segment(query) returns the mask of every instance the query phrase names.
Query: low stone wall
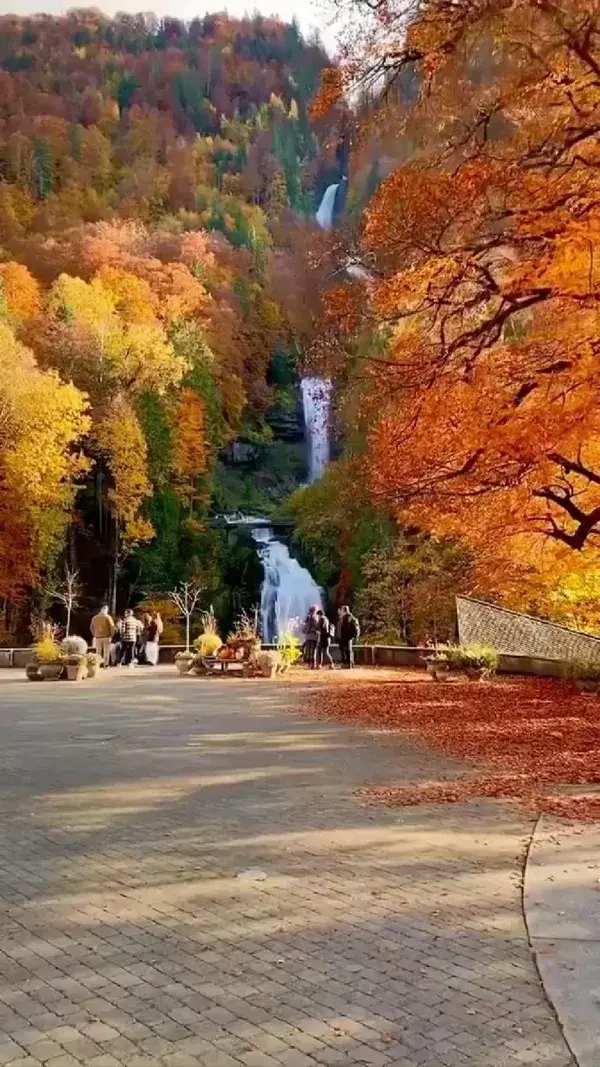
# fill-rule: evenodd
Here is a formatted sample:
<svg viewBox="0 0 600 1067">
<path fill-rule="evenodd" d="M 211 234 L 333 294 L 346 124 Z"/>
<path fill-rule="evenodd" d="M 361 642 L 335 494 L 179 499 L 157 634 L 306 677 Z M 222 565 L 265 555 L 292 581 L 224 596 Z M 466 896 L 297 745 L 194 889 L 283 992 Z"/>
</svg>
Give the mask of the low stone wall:
<svg viewBox="0 0 600 1067">
<path fill-rule="evenodd" d="M 398 667 L 423 667 L 423 657 L 427 650 L 423 648 L 397 646 L 359 645 L 354 649 L 357 666 Z M 530 656 L 500 655 L 499 673 L 543 677 L 563 677 L 565 665 L 563 661 Z M 32 659 L 33 649 L 0 649 L 0 668 L 5 667 L 23 668 Z M 184 645 L 162 645 L 160 649 L 160 664 L 172 664 L 177 653 L 184 650 Z M 339 651 L 337 645 L 332 645 L 332 653 L 334 660 L 339 661 Z M 265 645 L 264 648 L 273 648 L 273 645 Z"/>
</svg>

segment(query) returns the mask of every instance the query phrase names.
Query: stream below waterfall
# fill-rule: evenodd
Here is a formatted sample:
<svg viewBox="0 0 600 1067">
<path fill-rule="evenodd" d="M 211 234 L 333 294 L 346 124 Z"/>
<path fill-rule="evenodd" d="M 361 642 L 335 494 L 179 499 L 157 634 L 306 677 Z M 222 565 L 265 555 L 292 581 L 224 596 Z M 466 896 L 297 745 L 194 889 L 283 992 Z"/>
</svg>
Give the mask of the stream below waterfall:
<svg viewBox="0 0 600 1067">
<path fill-rule="evenodd" d="M 322 592 L 309 571 L 291 556 L 287 545 L 277 539 L 272 528 L 264 525 L 264 521 L 245 515 L 231 518 L 231 521 L 241 521 L 249 527 L 264 569 L 264 577 L 261 588 L 260 616 L 263 641 L 269 643 L 274 641 L 290 627 L 298 632 L 310 606 L 322 603 Z M 331 395 L 331 382 L 314 377 L 303 378 L 300 384 L 309 457 L 309 482 L 314 482 L 321 477 L 330 458 L 329 425 L 329 414 Z M 315 217 L 322 230 L 327 231 L 332 228 L 338 183 L 327 188 Z"/>
</svg>

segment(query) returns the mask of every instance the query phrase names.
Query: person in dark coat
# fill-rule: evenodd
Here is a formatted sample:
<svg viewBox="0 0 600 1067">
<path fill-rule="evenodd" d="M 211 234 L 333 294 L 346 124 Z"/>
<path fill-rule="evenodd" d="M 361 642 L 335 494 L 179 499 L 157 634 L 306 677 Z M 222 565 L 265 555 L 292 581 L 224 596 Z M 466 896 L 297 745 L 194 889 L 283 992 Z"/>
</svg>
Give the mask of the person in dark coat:
<svg viewBox="0 0 600 1067">
<path fill-rule="evenodd" d="M 317 613 L 317 640 L 315 661 L 315 665 L 317 669 L 327 663 L 330 669 L 334 669 L 334 665 L 330 650 L 332 636 L 331 632 L 332 628 L 328 619 L 321 608 Z"/>
<path fill-rule="evenodd" d="M 358 621 L 355 616 L 351 613 L 349 606 L 344 606 L 340 609 L 339 632 L 339 644 L 342 666 L 347 669 L 353 668 L 354 664 L 354 642 L 360 635 L 360 629 Z"/>
<path fill-rule="evenodd" d="M 318 605 L 312 605 L 309 610 L 303 625 L 304 642 L 303 647 L 303 658 L 305 663 L 314 666 L 318 635 L 318 620 L 317 615 L 318 609 Z"/>
</svg>

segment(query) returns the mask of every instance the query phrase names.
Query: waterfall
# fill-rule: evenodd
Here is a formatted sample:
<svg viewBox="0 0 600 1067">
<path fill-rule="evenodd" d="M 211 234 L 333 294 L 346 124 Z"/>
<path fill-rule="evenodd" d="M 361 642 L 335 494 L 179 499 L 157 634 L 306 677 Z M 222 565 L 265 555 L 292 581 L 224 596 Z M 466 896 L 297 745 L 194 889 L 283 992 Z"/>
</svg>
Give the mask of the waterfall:
<svg viewBox="0 0 600 1067">
<path fill-rule="evenodd" d="M 330 457 L 329 434 L 329 414 L 332 388 L 331 381 L 310 377 L 301 380 L 301 389 L 305 424 L 309 449 L 309 479 L 311 483 L 319 479 L 322 475 Z M 315 216 L 317 223 L 324 232 L 332 229 L 336 196 L 340 183 L 328 185 Z"/>
<path fill-rule="evenodd" d="M 301 379 L 301 389 L 305 423 L 309 447 L 309 479 L 311 483 L 319 479 L 322 475 L 329 458 L 329 429 L 328 424 L 331 393 L 331 382 L 313 377 Z"/>
<path fill-rule="evenodd" d="M 298 561 L 292 557 L 286 545 L 276 539 L 273 529 L 261 518 L 240 513 L 222 516 L 228 524 L 247 526 L 257 547 L 258 554 L 263 566 L 264 576 L 261 588 L 260 614 L 262 638 L 265 643 L 272 643 L 287 629 L 291 629 L 301 636 L 301 626 L 312 604 L 322 604 L 322 593 L 309 571 L 302 567 Z"/>
<path fill-rule="evenodd" d="M 266 642 L 275 641 L 286 629 L 291 628 L 300 635 L 301 627 L 311 605 L 320 605 L 322 597 L 321 591 L 308 571 L 292 557 L 286 545 L 275 539 L 272 528 L 259 527 L 251 530 L 264 568 L 264 579 L 262 584 L 260 609 L 263 638 Z"/>
<path fill-rule="evenodd" d="M 333 217 L 335 205 L 336 194 L 339 187 L 339 183 L 329 185 L 324 194 L 315 216 L 316 221 L 322 230 L 327 231 L 331 229 L 333 225 Z"/>
<path fill-rule="evenodd" d="M 312 604 L 322 604 L 322 593 L 311 574 L 292 557 L 287 546 L 276 538 L 272 528 L 256 517 L 239 514 L 225 517 L 229 523 L 248 525 L 264 569 L 264 577 L 261 588 L 260 616 L 263 640 L 268 643 L 277 640 L 278 636 L 291 626 L 298 629 Z M 308 377 L 301 380 L 301 389 L 309 455 L 309 479 L 311 483 L 321 478 L 330 456 L 329 433 L 329 413 L 331 394 L 331 381 Z M 326 190 L 315 217 L 321 229 L 328 232 L 332 227 L 338 183 L 330 185 Z"/>
</svg>

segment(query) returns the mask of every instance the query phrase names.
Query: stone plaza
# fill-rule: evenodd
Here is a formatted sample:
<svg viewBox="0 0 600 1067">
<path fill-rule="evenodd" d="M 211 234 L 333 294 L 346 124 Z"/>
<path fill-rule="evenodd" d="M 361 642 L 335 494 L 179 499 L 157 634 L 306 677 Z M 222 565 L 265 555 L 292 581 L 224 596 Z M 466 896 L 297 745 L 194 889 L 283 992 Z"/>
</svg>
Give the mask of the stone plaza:
<svg viewBox="0 0 600 1067">
<path fill-rule="evenodd" d="M 108 672 L 95 685 L 29 684 L 12 672 L 3 672 L 0 688 L 2 714 L 0 864 L 0 1067 L 120 1067 L 315 1067 L 321 1065 L 388 1067 L 567 1067 L 574 1062 L 538 977 L 522 913 L 521 878 L 534 819 L 498 802 L 391 810 L 366 804 L 357 792 L 364 783 L 425 779 L 456 770 L 452 763 L 396 735 L 351 729 L 305 715 L 306 686 L 177 677 L 173 668 L 125 672 Z"/>
</svg>

